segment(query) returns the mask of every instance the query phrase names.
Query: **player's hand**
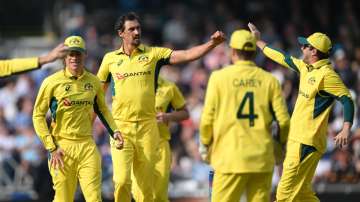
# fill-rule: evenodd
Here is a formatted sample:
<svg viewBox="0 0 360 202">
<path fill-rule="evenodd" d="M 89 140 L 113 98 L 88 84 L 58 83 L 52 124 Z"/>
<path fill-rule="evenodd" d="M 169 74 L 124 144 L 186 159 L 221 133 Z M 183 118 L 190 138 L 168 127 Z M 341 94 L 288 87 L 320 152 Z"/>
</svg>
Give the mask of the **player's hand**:
<svg viewBox="0 0 360 202">
<path fill-rule="evenodd" d="M 350 127 L 343 127 L 343 128 L 334 138 L 335 145 L 341 148 L 347 145 L 349 140 L 350 131 Z"/>
<path fill-rule="evenodd" d="M 261 34 L 260 32 L 255 25 L 250 22 L 249 21 L 248 26 L 252 34 L 256 39 L 256 40 L 260 40 L 261 38 Z"/>
<path fill-rule="evenodd" d="M 157 113 L 156 118 L 158 123 L 163 123 L 167 125 L 170 121 L 170 115 L 166 113 L 162 112 L 158 112 L 160 113 Z"/>
<path fill-rule="evenodd" d="M 50 51 L 47 55 L 39 57 L 39 64 L 42 65 L 51 62 L 56 61 L 54 60 L 64 58 L 68 49 L 68 47 L 62 43 L 59 44 L 59 45 Z"/>
<path fill-rule="evenodd" d="M 60 169 L 58 168 L 63 169 L 64 167 L 63 156 L 65 155 L 64 150 L 59 147 L 54 151 L 50 153 L 51 157 L 50 162 L 51 167 L 55 168 L 56 169 Z"/>
<path fill-rule="evenodd" d="M 217 31 L 213 34 L 212 34 L 210 38 L 211 38 L 212 43 L 216 46 L 220 44 L 226 40 L 225 34 L 224 33 L 220 31 Z"/>
<path fill-rule="evenodd" d="M 201 158 L 204 162 L 209 163 L 210 161 L 209 147 L 205 145 L 200 142 L 199 145 L 199 151 Z"/>
<path fill-rule="evenodd" d="M 120 150 L 123 149 L 124 143 L 123 137 L 122 136 L 120 132 L 121 131 L 116 131 L 114 134 L 115 145 L 116 149 Z"/>
</svg>

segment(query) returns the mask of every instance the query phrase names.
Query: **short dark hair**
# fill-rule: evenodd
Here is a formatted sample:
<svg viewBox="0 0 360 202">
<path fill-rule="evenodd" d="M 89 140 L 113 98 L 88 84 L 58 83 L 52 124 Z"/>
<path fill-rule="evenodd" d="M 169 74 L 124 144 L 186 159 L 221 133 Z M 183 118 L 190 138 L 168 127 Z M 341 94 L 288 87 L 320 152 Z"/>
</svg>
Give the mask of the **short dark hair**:
<svg viewBox="0 0 360 202">
<path fill-rule="evenodd" d="M 124 31 L 124 25 L 126 21 L 130 21 L 137 20 L 140 24 L 140 19 L 138 15 L 134 12 L 131 12 L 127 13 L 119 17 L 115 24 L 115 31 Z"/>
<path fill-rule="evenodd" d="M 317 56 L 319 60 L 326 59 L 330 57 L 329 53 L 324 53 L 318 50 L 317 51 Z"/>
<path fill-rule="evenodd" d="M 244 59 L 245 60 L 252 60 L 254 59 L 256 55 L 256 51 L 248 51 L 235 49 L 237 54 L 239 57 Z"/>
</svg>

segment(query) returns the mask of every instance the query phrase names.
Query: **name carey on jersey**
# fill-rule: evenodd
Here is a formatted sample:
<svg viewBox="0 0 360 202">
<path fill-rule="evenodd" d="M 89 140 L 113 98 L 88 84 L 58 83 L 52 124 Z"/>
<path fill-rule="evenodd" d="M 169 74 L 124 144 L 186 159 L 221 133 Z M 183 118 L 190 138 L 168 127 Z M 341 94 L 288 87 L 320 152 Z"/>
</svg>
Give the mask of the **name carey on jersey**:
<svg viewBox="0 0 360 202">
<path fill-rule="evenodd" d="M 128 77 L 138 76 L 142 76 L 151 75 L 151 71 L 143 71 L 139 72 L 131 72 L 119 73 L 115 73 L 115 77 L 119 80 L 124 79 Z"/>
<path fill-rule="evenodd" d="M 233 86 L 238 87 L 260 87 L 262 83 L 262 81 L 257 79 L 252 78 L 248 79 L 241 79 L 235 78 L 233 81 Z"/>
</svg>

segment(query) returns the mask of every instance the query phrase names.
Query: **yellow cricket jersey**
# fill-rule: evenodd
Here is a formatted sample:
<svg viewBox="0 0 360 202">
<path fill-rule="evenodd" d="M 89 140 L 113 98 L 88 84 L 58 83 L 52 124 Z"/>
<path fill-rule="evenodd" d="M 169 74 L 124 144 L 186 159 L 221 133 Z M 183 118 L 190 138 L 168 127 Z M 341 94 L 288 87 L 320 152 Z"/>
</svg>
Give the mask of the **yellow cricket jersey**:
<svg viewBox="0 0 360 202">
<path fill-rule="evenodd" d="M 207 88 L 204 107 L 200 124 L 200 140 L 205 145 L 210 146 L 210 163 L 216 172 L 227 173 L 260 172 L 270 172 L 273 170 L 274 160 L 271 126 L 272 121 L 276 119 L 280 127 L 280 139 L 283 144 L 286 141 L 289 124 L 289 117 L 284 99 L 282 98 L 280 85 L 276 78 L 269 73 L 256 66 L 252 61 L 238 61 L 234 64 L 214 72 L 210 76 Z"/>
<path fill-rule="evenodd" d="M 117 130 L 115 123 L 105 103 L 105 97 L 99 79 L 94 75 L 86 71 L 78 78 L 72 76 L 68 70 L 61 70 L 46 78 L 41 85 L 34 107 L 33 116 L 34 127 L 37 133 L 44 144 L 46 149 L 53 150 L 56 146 L 54 141 L 59 137 L 71 140 L 80 140 L 80 139 L 92 137 L 92 120 L 93 112 L 96 112 L 98 116 L 111 135 Z M 52 121 L 50 132 L 46 122 L 46 114 L 50 108 Z"/>
<path fill-rule="evenodd" d="M 9 60 L 0 60 L 0 77 L 10 76 L 10 75 L 14 74 L 28 71 L 39 68 L 38 58 L 36 57 L 32 58 L 15 59 Z"/>
<path fill-rule="evenodd" d="M 157 80 L 159 75 L 160 67 L 163 65 L 169 64 L 169 61 L 172 50 L 167 48 L 153 47 L 146 46 L 141 44 L 129 56 L 124 53 L 123 48 L 106 54 L 103 60 L 97 75 L 102 82 L 111 82 L 110 86 L 112 90 L 113 99 L 112 106 L 113 119 L 125 121 L 136 121 L 153 119 L 156 115 L 155 108 L 155 91 L 157 87 Z"/>
<path fill-rule="evenodd" d="M 155 107 L 157 112 L 169 112 L 172 110 L 177 110 L 183 108 L 185 105 L 185 100 L 182 94 L 178 88 L 175 84 L 164 79 L 160 77 L 159 78 L 158 83 L 158 87 L 156 93 L 156 102 Z M 165 123 L 160 123 L 158 124 L 160 135 L 160 137 L 166 139 L 166 140 L 170 140 L 171 136 L 168 125 L 164 124 Z"/>
<path fill-rule="evenodd" d="M 326 138 L 329 114 L 335 99 L 340 101 L 344 107 L 344 121 L 351 122 L 353 121 L 354 111 L 354 105 L 349 92 L 338 75 L 333 69 L 329 60 L 327 59 L 320 60 L 311 65 L 307 64 L 300 60 L 267 46 L 263 51 L 266 56 L 278 63 L 295 71 L 300 75 L 300 79 L 298 96 L 291 119 L 289 138 L 304 144 L 313 146 L 321 153 L 325 152 L 326 148 Z"/>
</svg>

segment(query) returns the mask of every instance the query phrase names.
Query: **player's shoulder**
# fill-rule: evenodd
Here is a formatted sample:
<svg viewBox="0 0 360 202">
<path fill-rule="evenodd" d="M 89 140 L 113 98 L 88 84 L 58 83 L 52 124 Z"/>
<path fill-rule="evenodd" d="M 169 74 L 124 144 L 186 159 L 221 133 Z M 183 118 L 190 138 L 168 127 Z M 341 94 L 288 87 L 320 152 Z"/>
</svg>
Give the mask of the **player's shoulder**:
<svg viewBox="0 0 360 202">
<path fill-rule="evenodd" d="M 116 55 L 117 55 L 119 50 L 115 50 L 105 53 L 104 58 L 108 57 L 112 57 Z"/>
<path fill-rule="evenodd" d="M 62 80 L 65 76 L 64 70 L 60 70 L 56 72 L 55 72 L 47 77 L 43 80 L 42 85 L 54 85 Z"/>
<path fill-rule="evenodd" d="M 276 77 L 270 72 L 267 71 L 260 67 L 258 67 L 257 70 L 262 77 L 270 80 L 271 81 L 278 81 Z"/>
</svg>

